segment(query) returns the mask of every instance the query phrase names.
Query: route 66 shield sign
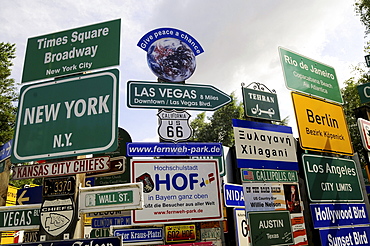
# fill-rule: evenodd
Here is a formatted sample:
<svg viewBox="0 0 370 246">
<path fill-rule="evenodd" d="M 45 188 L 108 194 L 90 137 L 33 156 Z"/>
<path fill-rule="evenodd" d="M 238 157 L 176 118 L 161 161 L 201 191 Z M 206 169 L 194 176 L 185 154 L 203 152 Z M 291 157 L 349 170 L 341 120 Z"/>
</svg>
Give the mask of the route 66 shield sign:
<svg viewBox="0 0 370 246">
<path fill-rule="evenodd" d="M 183 141 L 189 139 L 192 135 L 193 131 L 189 124 L 189 120 L 191 115 L 185 111 L 170 110 L 166 110 L 162 109 L 157 115 L 159 118 L 159 122 L 158 133 L 161 139 L 172 141 L 174 142 Z"/>
</svg>

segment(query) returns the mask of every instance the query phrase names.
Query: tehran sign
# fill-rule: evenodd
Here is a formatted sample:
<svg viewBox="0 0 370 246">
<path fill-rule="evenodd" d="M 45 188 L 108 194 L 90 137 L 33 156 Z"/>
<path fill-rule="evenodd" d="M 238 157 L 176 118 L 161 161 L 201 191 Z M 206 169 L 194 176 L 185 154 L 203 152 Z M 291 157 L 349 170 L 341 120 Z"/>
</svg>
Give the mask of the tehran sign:
<svg viewBox="0 0 370 246">
<path fill-rule="evenodd" d="M 119 71 L 114 69 L 101 72 L 29 85 L 22 87 L 21 92 L 12 150 L 12 162 L 16 163 L 44 159 L 51 159 L 116 150 L 117 144 L 118 84 Z"/>
</svg>

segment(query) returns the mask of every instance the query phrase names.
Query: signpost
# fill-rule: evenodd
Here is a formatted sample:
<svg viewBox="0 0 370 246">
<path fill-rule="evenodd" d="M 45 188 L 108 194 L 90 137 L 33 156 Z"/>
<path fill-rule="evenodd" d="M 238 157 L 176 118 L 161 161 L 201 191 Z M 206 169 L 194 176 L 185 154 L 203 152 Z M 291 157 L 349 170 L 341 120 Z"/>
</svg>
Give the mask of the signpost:
<svg viewBox="0 0 370 246">
<path fill-rule="evenodd" d="M 41 204 L 35 204 L 30 205 L 5 206 L 0 207 L 0 231 L 19 230 L 35 230 L 39 229 L 40 223 L 40 210 Z"/>
<path fill-rule="evenodd" d="M 205 85 L 165 83 L 136 81 L 127 81 L 127 88 L 128 95 L 127 100 L 127 106 L 134 108 L 143 108 L 166 109 L 180 109 L 213 111 L 231 102 L 231 97 L 218 89 L 210 85 Z"/>
<path fill-rule="evenodd" d="M 21 92 L 12 151 L 12 162 L 15 163 L 38 160 L 50 159 L 109 151 L 117 149 L 118 93 L 119 89 L 118 84 L 119 71 L 114 69 L 95 73 L 29 85 L 22 87 Z"/>
<path fill-rule="evenodd" d="M 28 39 L 22 79 L 22 83 L 26 82 L 76 73 L 117 65 L 119 65 L 120 45 L 120 37 L 121 19 L 114 20 L 77 28 L 31 38 Z"/>
<path fill-rule="evenodd" d="M 277 95 L 275 93 L 271 93 L 263 91 L 251 89 L 243 87 L 243 99 L 245 111 L 246 115 L 250 117 L 263 119 L 275 121 L 280 121 L 280 114 Z"/>
<path fill-rule="evenodd" d="M 120 210 L 143 209 L 143 198 L 142 183 L 132 183 L 128 184 L 111 185 L 96 187 L 79 187 L 79 206 L 80 212 L 85 213 L 108 211 Z"/>
<path fill-rule="evenodd" d="M 341 105 L 324 101 L 314 97 L 292 92 L 292 97 L 299 134 L 301 147 L 308 150 L 328 152 L 338 154 L 353 155 L 353 150 L 350 136 L 348 130 L 347 124 L 343 109 Z"/>
<path fill-rule="evenodd" d="M 296 155 L 295 140 L 293 136 L 291 127 L 285 126 L 275 125 L 264 123 L 248 121 L 233 119 L 232 121 L 234 129 L 235 145 L 238 168 L 260 168 L 271 169 L 294 170 L 298 170 L 298 165 Z"/>
<path fill-rule="evenodd" d="M 343 104 L 343 100 L 341 94 L 339 86 L 334 68 L 327 65 L 311 59 L 299 54 L 280 47 L 279 48 L 279 52 L 285 80 L 287 88 L 298 91 L 332 101 Z"/>
<path fill-rule="evenodd" d="M 309 199 L 313 202 L 363 202 L 364 199 L 358 176 L 358 172 L 356 166 L 356 164 L 353 160 L 334 157 L 317 156 L 308 154 L 304 154 L 302 157 L 306 179 Z"/>
</svg>

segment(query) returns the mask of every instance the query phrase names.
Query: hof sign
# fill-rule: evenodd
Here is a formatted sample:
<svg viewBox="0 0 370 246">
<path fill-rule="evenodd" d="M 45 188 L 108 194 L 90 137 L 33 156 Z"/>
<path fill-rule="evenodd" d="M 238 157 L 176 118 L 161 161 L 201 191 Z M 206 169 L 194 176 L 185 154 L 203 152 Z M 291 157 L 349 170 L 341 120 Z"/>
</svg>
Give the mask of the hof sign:
<svg viewBox="0 0 370 246">
<path fill-rule="evenodd" d="M 193 131 L 189 124 L 189 120 L 191 115 L 185 111 L 180 111 L 172 110 L 170 111 L 166 110 L 162 110 L 158 113 L 159 121 L 158 134 L 162 139 L 171 141 L 176 142 L 189 139 L 192 135 Z"/>
</svg>

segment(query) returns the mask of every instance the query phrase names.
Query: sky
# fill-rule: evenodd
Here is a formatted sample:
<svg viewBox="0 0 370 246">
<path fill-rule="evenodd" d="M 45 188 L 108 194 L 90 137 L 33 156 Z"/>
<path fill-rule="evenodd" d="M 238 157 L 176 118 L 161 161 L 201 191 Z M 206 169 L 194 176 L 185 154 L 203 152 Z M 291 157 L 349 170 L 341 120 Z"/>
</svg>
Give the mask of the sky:
<svg viewBox="0 0 370 246">
<path fill-rule="evenodd" d="M 204 52 L 196 57 L 196 71 L 185 83 L 211 85 L 216 87 L 227 94 L 235 93 L 238 101 L 242 101 L 241 83 L 248 85 L 253 82 L 261 83 L 277 93 L 281 118 L 290 117 L 288 125 L 292 127 L 294 136 L 298 137 L 290 91 L 286 88 L 278 51 L 280 46 L 320 62 L 334 67 L 341 89 L 344 81 L 352 76 L 352 67 L 364 62 L 364 28 L 354 11 L 353 0 L 314 0 L 310 1 L 292 0 L 184 0 L 180 1 L 168 0 L 128 0 L 122 1 L 114 0 L 106 1 L 102 0 L 26 1 L 16 0 L 8 1 L 2 0 L 0 11 L 0 42 L 15 43 L 17 49 L 11 76 L 17 82 L 21 82 L 27 39 L 34 37 L 117 19 L 121 19 L 121 49 L 119 70 L 120 76 L 119 126 L 126 130 L 131 136 L 134 142 L 159 142 L 157 131 L 158 126 L 157 109 L 135 109 L 127 107 L 126 83 L 130 80 L 143 81 L 157 81 L 156 77 L 149 68 L 146 61 L 146 52 L 136 46 L 141 37 L 153 29 L 168 27 L 179 29 L 191 35 L 202 45 Z M 194 118 L 200 111 L 188 111 Z"/>
</svg>

